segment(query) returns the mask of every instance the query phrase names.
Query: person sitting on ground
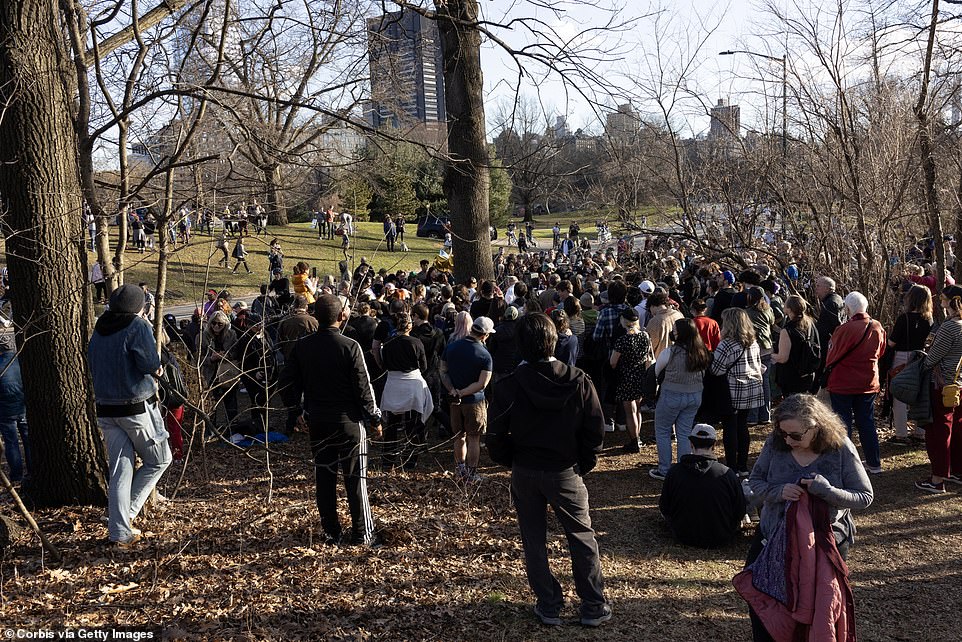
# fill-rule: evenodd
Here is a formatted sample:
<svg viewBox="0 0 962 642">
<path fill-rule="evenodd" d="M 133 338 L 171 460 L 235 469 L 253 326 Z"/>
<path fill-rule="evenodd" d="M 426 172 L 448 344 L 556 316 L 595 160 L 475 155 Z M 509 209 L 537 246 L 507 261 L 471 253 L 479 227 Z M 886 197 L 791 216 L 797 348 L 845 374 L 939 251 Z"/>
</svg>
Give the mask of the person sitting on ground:
<svg viewBox="0 0 962 642">
<path fill-rule="evenodd" d="M 726 546 L 737 536 L 747 508 L 746 498 L 735 472 L 718 461 L 713 451 L 718 437 L 715 429 L 707 424 L 697 424 L 688 437 L 691 447 L 691 452 L 682 456 L 679 462 L 671 466 L 666 475 L 660 498 L 659 508 L 676 540 L 683 545 L 705 548 L 714 548 Z"/>
</svg>

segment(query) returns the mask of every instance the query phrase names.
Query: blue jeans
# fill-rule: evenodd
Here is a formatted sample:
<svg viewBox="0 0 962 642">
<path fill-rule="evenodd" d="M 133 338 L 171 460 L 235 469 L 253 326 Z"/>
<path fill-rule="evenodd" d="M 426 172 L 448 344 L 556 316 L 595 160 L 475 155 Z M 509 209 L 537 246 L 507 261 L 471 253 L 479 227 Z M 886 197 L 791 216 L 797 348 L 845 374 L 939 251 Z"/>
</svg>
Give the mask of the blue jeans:
<svg viewBox="0 0 962 642">
<path fill-rule="evenodd" d="M 881 465 L 879 440 L 874 418 L 874 403 L 878 393 L 856 394 L 844 394 L 830 393 L 831 403 L 833 410 L 843 421 L 847 428 L 849 438 L 852 438 L 853 414 L 854 416 L 854 423 L 857 428 L 865 460 L 869 467 L 877 467 Z"/>
<path fill-rule="evenodd" d="M 662 389 L 655 409 L 654 426 L 658 457 L 658 471 L 665 475 L 672 463 L 672 453 L 671 436 L 673 426 L 675 430 L 678 459 L 691 452 L 691 446 L 688 438 L 693 428 L 695 417 L 702 402 L 702 392 L 690 393 L 685 393 Z"/>
<path fill-rule="evenodd" d="M 111 418 L 99 417 L 98 423 L 104 435 L 109 457 L 108 530 L 110 541 L 123 542 L 132 537 L 131 522 L 137 516 L 172 459 L 164 423 L 157 405 L 148 403 L 147 412 L 132 416 Z M 140 456 L 143 465 L 134 472 L 135 454 Z"/>
<path fill-rule="evenodd" d="M 30 467 L 30 459 L 28 441 L 28 430 L 25 417 L 23 415 L 16 417 L 0 417 L 0 435 L 3 441 L 4 450 L 10 473 L 10 480 L 17 483 L 24 478 L 24 462 L 28 472 Z M 21 440 L 23 445 L 23 450 L 21 451 Z"/>
<path fill-rule="evenodd" d="M 772 356 L 769 354 L 761 357 L 761 362 L 765 370 L 762 376 L 763 382 L 764 405 L 756 408 L 750 409 L 748 415 L 748 424 L 761 423 L 769 423 L 771 419 L 771 374 L 773 370 Z"/>
</svg>

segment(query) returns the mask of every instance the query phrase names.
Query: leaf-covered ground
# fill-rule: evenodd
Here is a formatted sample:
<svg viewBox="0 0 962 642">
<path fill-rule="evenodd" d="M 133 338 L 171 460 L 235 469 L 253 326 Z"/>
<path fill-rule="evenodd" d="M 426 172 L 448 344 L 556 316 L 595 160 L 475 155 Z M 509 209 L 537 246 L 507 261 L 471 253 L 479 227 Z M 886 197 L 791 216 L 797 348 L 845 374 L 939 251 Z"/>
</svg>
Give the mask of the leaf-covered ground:
<svg viewBox="0 0 962 642">
<path fill-rule="evenodd" d="M 556 528 L 549 535 L 552 562 L 568 593 L 567 624 L 559 629 L 545 629 L 533 619 L 505 470 L 485 464 L 482 484 L 466 488 L 449 473 L 450 449 L 443 442 L 424 458 L 415 474 L 372 470 L 369 483 L 372 505 L 385 545 L 378 549 L 321 545 L 305 436 L 299 435 L 271 456 L 268 470 L 262 449 L 245 453 L 212 444 L 185 466 L 174 464 L 162 483 L 161 490 L 172 497 L 164 511 L 137 520 L 147 537 L 141 549 L 121 552 L 108 546 L 102 508 L 74 508 L 38 511 L 38 520 L 64 553 L 65 562 L 57 568 L 44 563 L 37 540 L 24 540 L 0 559 L 0 623 L 26 627 L 160 624 L 170 639 L 335 640 L 742 640 L 751 638 L 744 604 L 731 588 L 730 579 L 741 567 L 749 536 L 727 549 L 709 552 L 675 546 L 666 534 L 656 508 L 660 484 L 646 475 L 656 457 L 652 446 L 637 455 L 621 455 L 624 433 L 614 433 L 597 470 L 587 477 L 608 593 L 616 616 L 600 630 L 582 629 L 576 622 L 575 599 L 564 538 Z M 856 517 L 860 535 L 849 559 L 855 591 L 858 632 L 862 640 L 956 640 L 962 619 L 958 610 L 962 573 L 962 491 L 934 497 L 916 491 L 911 483 L 926 472 L 924 451 L 883 449 L 887 473 L 875 477 L 876 503 Z M 12 513 L 7 497 L 2 512 Z M 764 430 L 755 433 L 757 449 Z"/>
</svg>

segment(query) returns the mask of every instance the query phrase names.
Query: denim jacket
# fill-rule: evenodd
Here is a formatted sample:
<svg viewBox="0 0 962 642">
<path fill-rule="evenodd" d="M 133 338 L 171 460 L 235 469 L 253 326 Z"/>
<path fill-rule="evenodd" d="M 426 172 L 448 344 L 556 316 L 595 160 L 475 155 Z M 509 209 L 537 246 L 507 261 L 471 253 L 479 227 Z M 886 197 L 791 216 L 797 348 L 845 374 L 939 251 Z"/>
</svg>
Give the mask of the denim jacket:
<svg viewBox="0 0 962 642">
<path fill-rule="evenodd" d="M 159 368 L 161 363 L 150 324 L 144 319 L 136 317 L 124 328 L 109 334 L 101 334 L 95 330 L 88 346 L 88 359 L 92 374 L 96 403 L 104 405 L 122 405 L 146 400 L 156 393 L 156 383 L 151 374 Z"/>
</svg>

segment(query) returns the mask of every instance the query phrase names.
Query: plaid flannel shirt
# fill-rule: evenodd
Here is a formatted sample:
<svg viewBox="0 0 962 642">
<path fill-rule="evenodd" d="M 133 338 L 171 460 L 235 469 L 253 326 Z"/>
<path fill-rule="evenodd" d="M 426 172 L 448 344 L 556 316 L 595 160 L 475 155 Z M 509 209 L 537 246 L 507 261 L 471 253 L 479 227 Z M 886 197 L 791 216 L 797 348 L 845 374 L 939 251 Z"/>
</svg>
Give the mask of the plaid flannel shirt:
<svg viewBox="0 0 962 642">
<path fill-rule="evenodd" d="M 731 393 L 732 407 L 737 410 L 756 408 L 764 405 L 764 396 L 760 353 L 757 343 L 753 342 L 747 349 L 732 339 L 725 338 L 721 341 L 715 351 L 710 369 L 712 374 L 721 375 L 727 371 L 727 378 Z"/>
<path fill-rule="evenodd" d="M 604 340 L 610 351 L 613 344 L 612 337 L 615 329 L 620 322 L 620 314 L 627 308 L 627 304 L 614 304 L 604 308 L 599 312 L 593 335 L 593 340 L 598 341 Z"/>
</svg>

